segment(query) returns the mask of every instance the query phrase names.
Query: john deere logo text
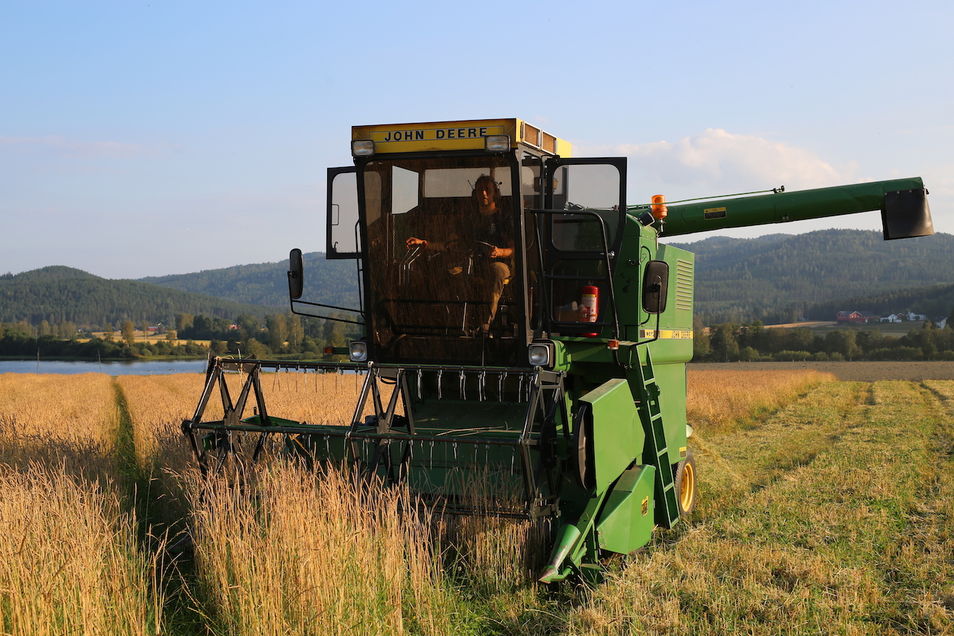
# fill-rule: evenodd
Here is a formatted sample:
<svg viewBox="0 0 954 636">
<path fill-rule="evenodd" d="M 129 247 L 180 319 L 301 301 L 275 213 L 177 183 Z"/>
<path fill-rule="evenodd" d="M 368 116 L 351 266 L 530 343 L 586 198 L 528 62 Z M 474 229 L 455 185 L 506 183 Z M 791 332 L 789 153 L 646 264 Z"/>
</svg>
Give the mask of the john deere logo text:
<svg viewBox="0 0 954 636">
<path fill-rule="evenodd" d="M 414 130 L 405 130 L 383 131 L 383 138 L 379 141 L 388 142 L 424 141 L 437 140 L 462 139 L 478 139 L 489 134 L 488 127 L 459 127 L 455 128 L 422 129 Z"/>
</svg>

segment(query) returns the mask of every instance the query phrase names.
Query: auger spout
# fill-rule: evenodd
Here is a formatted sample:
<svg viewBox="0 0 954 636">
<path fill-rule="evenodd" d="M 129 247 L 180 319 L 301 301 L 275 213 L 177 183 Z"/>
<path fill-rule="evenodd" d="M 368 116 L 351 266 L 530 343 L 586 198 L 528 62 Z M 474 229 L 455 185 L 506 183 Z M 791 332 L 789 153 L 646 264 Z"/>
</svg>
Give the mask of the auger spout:
<svg viewBox="0 0 954 636">
<path fill-rule="evenodd" d="M 921 178 L 914 177 L 797 191 L 779 191 L 769 194 L 728 198 L 716 198 L 692 203 L 668 205 L 668 215 L 662 223 L 660 235 L 665 237 L 715 230 L 812 219 L 881 210 L 885 240 L 926 236 L 934 233 L 930 209 L 926 198 L 927 192 Z M 650 206 L 634 206 L 630 211 L 643 211 Z"/>
</svg>

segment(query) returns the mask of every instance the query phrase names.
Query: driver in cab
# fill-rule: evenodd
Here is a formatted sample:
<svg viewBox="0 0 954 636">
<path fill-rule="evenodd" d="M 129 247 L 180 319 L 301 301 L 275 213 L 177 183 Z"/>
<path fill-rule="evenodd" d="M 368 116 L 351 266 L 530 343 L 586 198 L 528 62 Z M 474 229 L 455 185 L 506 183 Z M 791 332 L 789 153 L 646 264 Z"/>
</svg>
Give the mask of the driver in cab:
<svg viewBox="0 0 954 636">
<path fill-rule="evenodd" d="M 512 221 L 501 209 L 501 199 L 498 185 L 490 175 L 483 174 L 475 181 L 472 198 L 476 205 L 478 214 L 474 216 L 469 215 L 463 220 L 454 240 L 444 243 L 413 237 L 406 239 L 408 249 L 415 247 L 443 251 L 451 244 L 458 243 L 486 258 L 479 259 L 473 272 L 486 281 L 483 292 L 487 305 L 481 315 L 481 328 L 486 334 L 496 314 L 504 287 L 511 274 L 514 247 Z"/>
</svg>

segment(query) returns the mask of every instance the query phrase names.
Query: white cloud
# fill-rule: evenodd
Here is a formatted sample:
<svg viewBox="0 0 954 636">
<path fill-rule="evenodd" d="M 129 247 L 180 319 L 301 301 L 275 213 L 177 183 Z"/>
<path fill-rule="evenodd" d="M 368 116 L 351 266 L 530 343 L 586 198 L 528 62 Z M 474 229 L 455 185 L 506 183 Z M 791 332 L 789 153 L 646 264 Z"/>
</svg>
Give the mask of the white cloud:
<svg viewBox="0 0 954 636">
<path fill-rule="evenodd" d="M 756 136 L 731 133 L 723 129 L 707 129 L 698 135 L 673 141 L 657 141 L 641 144 L 624 144 L 611 147 L 581 149 L 580 156 L 605 154 L 624 155 L 629 158 L 629 172 L 630 194 L 643 198 L 658 192 L 665 193 L 670 200 L 764 189 L 785 185 L 788 190 L 830 186 L 858 180 L 853 166 L 838 168 L 806 149 Z"/>
</svg>

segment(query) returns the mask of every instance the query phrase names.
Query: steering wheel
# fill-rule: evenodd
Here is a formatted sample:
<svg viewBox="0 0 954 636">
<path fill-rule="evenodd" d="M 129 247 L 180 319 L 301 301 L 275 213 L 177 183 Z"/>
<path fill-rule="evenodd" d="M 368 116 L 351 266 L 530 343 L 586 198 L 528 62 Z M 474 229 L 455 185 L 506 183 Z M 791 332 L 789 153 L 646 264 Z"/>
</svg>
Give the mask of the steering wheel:
<svg viewBox="0 0 954 636">
<path fill-rule="evenodd" d="M 489 259 L 492 252 L 497 247 L 492 244 L 484 241 L 475 241 L 475 246 L 473 250 L 474 255 L 485 259 Z"/>
</svg>

